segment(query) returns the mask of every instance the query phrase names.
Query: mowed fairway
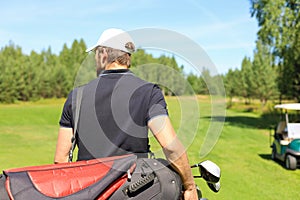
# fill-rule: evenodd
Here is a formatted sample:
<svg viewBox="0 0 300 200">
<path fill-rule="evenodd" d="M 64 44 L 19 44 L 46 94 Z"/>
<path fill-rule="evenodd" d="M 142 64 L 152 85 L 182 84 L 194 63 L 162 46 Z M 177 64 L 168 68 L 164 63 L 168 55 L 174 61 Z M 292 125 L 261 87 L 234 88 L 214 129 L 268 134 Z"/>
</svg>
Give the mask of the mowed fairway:
<svg viewBox="0 0 300 200">
<path fill-rule="evenodd" d="M 218 199 L 238 200 L 239 199 L 300 199 L 300 169 L 293 171 L 286 170 L 281 164 L 275 162 L 270 159 L 269 134 L 268 124 L 265 119 L 258 115 L 253 113 L 231 110 L 227 110 L 226 119 L 222 132 L 216 144 L 210 153 L 203 158 L 200 158 L 200 152 L 205 133 L 212 119 L 217 121 L 221 116 L 210 117 L 210 99 L 207 97 L 199 98 L 199 105 L 201 113 L 199 120 L 198 128 L 195 136 L 185 135 L 193 141 L 188 147 L 188 152 L 191 164 L 204 160 L 209 159 L 217 163 L 221 168 L 222 172 L 220 192 L 216 194 L 209 190 L 206 184 L 201 180 L 195 180 L 201 189 L 204 196 L 211 200 Z M 11 105 L 0 105 L 0 170 L 11 168 L 52 163 L 55 149 L 59 119 L 64 100 L 44 100 L 33 103 L 23 103 Z M 180 102 L 175 98 L 167 98 L 170 116 L 176 130 L 180 129 L 182 131 L 187 130 L 187 133 L 194 132 L 195 127 L 190 127 L 189 121 L 181 124 L 182 111 L 179 103 L 185 103 L 184 99 Z M 160 148 L 151 136 L 151 142 L 152 150 L 156 152 Z M 197 174 L 197 170 L 192 171 Z"/>
</svg>

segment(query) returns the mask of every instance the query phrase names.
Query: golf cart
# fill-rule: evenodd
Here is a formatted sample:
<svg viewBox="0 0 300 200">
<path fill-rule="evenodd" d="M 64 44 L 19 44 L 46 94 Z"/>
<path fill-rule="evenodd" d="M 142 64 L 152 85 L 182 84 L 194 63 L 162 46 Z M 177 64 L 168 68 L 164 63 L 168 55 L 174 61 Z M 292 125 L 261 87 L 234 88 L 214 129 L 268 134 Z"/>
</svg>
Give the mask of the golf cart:
<svg viewBox="0 0 300 200">
<path fill-rule="evenodd" d="M 288 111 L 300 111 L 300 103 L 294 103 L 292 104 L 282 104 L 274 106 L 277 109 L 281 109 L 283 116 L 276 127 L 273 135 L 274 139 L 271 145 L 272 151 L 272 160 L 279 160 L 284 162 L 287 169 L 295 170 L 300 164 L 300 118 L 298 114 L 298 119 L 288 119 L 297 116 L 295 115 L 288 115 Z"/>
</svg>

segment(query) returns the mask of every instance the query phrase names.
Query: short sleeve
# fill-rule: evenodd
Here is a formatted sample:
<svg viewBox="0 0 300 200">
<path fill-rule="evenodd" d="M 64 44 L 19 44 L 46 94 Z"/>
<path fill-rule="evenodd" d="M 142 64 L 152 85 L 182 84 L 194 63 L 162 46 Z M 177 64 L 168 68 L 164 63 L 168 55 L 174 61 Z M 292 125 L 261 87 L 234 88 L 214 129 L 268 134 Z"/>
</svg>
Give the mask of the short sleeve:
<svg viewBox="0 0 300 200">
<path fill-rule="evenodd" d="M 168 115 L 167 106 L 165 99 L 161 90 L 158 85 L 154 85 L 150 98 L 148 113 L 146 120 L 147 121 L 148 121 L 157 116 L 164 115 Z"/>
<path fill-rule="evenodd" d="M 73 128 L 73 123 L 72 106 L 72 96 L 73 92 L 71 92 L 68 97 L 64 105 L 63 109 L 59 123 L 61 127 L 72 128 Z"/>
</svg>

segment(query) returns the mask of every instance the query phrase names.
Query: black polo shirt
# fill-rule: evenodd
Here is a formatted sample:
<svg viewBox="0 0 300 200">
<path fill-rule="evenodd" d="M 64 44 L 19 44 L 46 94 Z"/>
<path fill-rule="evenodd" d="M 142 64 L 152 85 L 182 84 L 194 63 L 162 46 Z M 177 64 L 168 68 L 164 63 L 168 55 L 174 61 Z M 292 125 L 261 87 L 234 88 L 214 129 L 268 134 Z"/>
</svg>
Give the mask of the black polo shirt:
<svg viewBox="0 0 300 200">
<path fill-rule="evenodd" d="M 160 89 L 157 85 L 144 81 L 137 77 L 129 70 L 106 70 L 96 79 L 84 86 L 78 123 L 77 134 L 78 156 L 78 160 L 86 160 L 95 158 L 134 153 L 141 156 L 150 151 L 149 150 L 148 131 L 147 124 L 150 119 L 160 115 L 167 115 L 166 102 Z M 72 109 L 75 105 L 76 100 L 77 89 L 74 89 L 69 95 L 64 106 L 60 121 L 60 126 L 70 128 L 74 128 L 74 122 Z"/>
</svg>

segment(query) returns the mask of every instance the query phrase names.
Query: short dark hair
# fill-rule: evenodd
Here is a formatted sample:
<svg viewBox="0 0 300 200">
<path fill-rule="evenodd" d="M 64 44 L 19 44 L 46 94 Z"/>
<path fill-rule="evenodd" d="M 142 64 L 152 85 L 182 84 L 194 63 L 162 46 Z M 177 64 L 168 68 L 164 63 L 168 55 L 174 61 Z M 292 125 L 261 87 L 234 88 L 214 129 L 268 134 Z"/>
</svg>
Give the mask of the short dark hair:
<svg viewBox="0 0 300 200">
<path fill-rule="evenodd" d="M 131 65 L 131 55 L 129 53 L 116 49 L 109 47 L 97 47 L 100 48 L 105 48 L 106 51 L 108 55 L 108 63 L 111 63 L 116 62 L 121 65 L 125 65 L 129 68 Z"/>
</svg>

